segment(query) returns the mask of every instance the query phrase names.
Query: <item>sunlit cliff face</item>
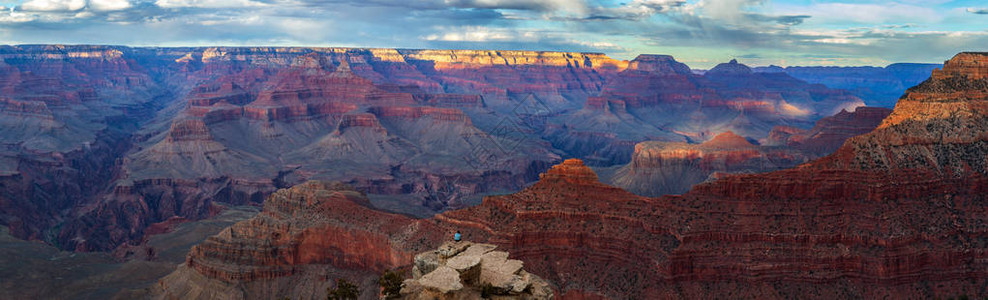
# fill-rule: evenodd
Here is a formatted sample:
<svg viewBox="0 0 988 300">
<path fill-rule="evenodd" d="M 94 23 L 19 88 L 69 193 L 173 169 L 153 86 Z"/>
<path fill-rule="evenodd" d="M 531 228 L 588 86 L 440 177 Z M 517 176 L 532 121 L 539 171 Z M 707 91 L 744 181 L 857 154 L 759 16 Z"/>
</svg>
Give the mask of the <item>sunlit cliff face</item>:
<svg viewBox="0 0 988 300">
<path fill-rule="evenodd" d="M 988 53 L 965 52 L 958 54 L 944 64 L 942 70 L 934 70 L 933 74 L 930 79 L 911 89 L 898 101 L 892 115 L 883 122 L 880 128 L 890 127 L 908 121 L 918 121 L 953 118 L 957 117 L 968 118 L 984 113 L 988 105 L 988 76 Z"/>
</svg>

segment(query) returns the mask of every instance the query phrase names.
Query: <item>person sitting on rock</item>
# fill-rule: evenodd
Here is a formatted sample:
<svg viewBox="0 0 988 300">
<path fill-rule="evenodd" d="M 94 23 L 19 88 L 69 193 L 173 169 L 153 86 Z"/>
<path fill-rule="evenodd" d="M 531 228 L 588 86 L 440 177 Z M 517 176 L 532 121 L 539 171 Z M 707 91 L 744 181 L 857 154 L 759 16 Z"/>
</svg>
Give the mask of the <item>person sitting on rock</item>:
<svg viewBox="0 0 988 300">
<path fill-rule="evenodd" d="M 461 233 L 459 231 L 456 231 L 455 235 L 454 233 L 454 241 L 458 241 L 457 242 L 461 241 L 461 237 L 462 237 Z"/>
</svg>

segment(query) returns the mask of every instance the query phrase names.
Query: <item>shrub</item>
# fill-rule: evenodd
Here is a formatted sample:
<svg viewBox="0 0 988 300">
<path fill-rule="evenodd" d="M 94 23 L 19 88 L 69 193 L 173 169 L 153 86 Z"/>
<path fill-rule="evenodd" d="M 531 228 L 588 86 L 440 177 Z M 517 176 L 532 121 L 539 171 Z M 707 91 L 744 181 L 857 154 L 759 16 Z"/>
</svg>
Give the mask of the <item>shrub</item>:
<svg viewBox="0 0 988 300">
<path fill-rule="evenodd" d="M 344 279 L 338 279 L 336 287 L 327 289 L 327 300 L 355 300 L 359 298 L 360 292 L 358 286 Z"/>
<path fill-rule="evenodd" d="M 386 299 L 391 299 L 398 298 L 400 294 L 401 287 L 404 280 L 404 274 L 400 273 L 396 270 L 385 270 L 385 272 L 381 275 L 379 279 L 379 283 L 382 289 L 382 293 Z"/>
</svg>

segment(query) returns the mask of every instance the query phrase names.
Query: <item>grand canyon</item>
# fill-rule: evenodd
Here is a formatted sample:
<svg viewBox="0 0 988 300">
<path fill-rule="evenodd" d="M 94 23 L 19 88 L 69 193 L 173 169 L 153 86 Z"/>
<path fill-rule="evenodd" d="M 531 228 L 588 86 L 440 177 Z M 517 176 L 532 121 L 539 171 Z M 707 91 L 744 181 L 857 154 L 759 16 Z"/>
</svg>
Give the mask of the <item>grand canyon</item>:
<svg viewBox="0 0 988 300">
<path fill-rule="evenodd" d="M 516 191 L 536 180 L 538 175 L 565 157 L 581 158 L 590 165 L 605 168 L 627 164 L 648 146 L 639 142 L 716 143 L 718 133 L 727 132 L 784 148 L 781 160 L 773 164 L 738 162 L 717 171 L 766 170 L 790 167 L 831 151 L 844 139 L 876 126 L 885 113 L 878 109 L 856 112 L 865 102 L 847 91 L 807 83 L 781 73 L 756 73 L 737 61 L 721 64 L 700 76 L 668 56 L 643 55 L 631 61 L 618 61 L 599 54 L 547 52 L 323 48 L 143 48 L 50 45 L 7 47 L 4 51 L 5 129 L 3 221 L 15 238 L 43 240 L 64 250 L 107 251 L 142 240 L 148 227 L 173 219 L 200 220 L 216 213 L 222 205 L 261 204 L 271 192 L 310 180 L 341 181 L 369 194 L 375 204 L 395 212 L 423 216 L 476 204 L 483 195 Z M 677 193 L 698 182 L 683 182 Z M 627 168 L 643 168 L 637 160 Z M 614 181 L 635 181 L 624 176 Z"/>
<path fill-rule="evenodd" d="M 420 270 L 421 257 L 461 233 L 466 240 L 490 247 L 462 255 L 496 255 L 469 279 L 499 282 L 511 297 L 576 299 L 755 298 L 928 298 L 986 294 L 988 223 L 985 203 L 988 156 L 988 53 L 963 52 L 940 65 L 898 65 L 880 69 L 902 89 L 893 109 L 881 90 L 890 84 L 834 78 L 861 76 L 862 68 L 751 68 L 735 60 L 699 72 L 667 55 L 641 55 L 627 62 L 596 53 L 565 52 L 274 47 L 147 48 L 114 46 L 25 45 L 0 48 L 2 86 L 0 210 L 5 258 L 3 297 L 203 299 L 222 298 L 321 298 L 343 278 L 357 284 L 361 299 L 378 298 L 378 277 L 384 270 L 419 270 L 405 298 L 466 297 L 480 292 L 432 290 L 437 277 Z"/>
<path fill-rule="evenodd" d="M 988 115 L 988 53 L 960 53 L 932 73 L 932 77 L 907 91 L 890 114 L 879 110 L 859 112 L 886 116 L 868 132 L 848 138 L 835 152 L 796 167 L 766 173 L 725 175 L 681 194 L 647 198 L 601 182 L 597 174 L 581 159 L 569 158 L 541 173 L 537 182 L 515 193 L 485 197 L 479 205 L 448 211 L 423 220 L 377 210 L 364 194 L 344 184 L 314 181 L 279 190 L 266 200 L 261 214 L 230 227 L 193 248 L 184 264 L 153 286 L 150 297 L 166 299 L 190 297 L 229 298 L 277 296 L 309 297 L 331 284 L 318 278 L 350 276 L 370 289 L 379 270 L 421 263 L 419 253 L 442 243 L 450 232 L 462 232 L 466 239 L 494 244 L 525 264 L 525 269 L 549 281 L 561 299 L 611 298 L 923 298 L 984 294 L 988 272 L 986 245 L 986 144 Z M 678 153 L 712 151 L 711 157 L 699 156 L 700 166 L 743 161 L 752 150 L 765 160 L 773 156 L 739 135 L 728 132 L 695 146 L 673 144 Z M 851 114 L 843 112 L 815 127 L 830 127 Z M 638 152 L 636 160 L 667 161 L 664 157 Z M 873 121 L 864 121 L 838 127 L 850 132 Z M 725 155 L 712 148 L 740 151 Z M 643 145 L 637 152 L 652 151 Z"/>
<path fill-rule="evenodd" d="M 988 2 L 965 0 L 133 0 L 0 0 L 0 299 L 286 300 L 909 299 L 988 300 L 988 28 Z"/>
</svg>

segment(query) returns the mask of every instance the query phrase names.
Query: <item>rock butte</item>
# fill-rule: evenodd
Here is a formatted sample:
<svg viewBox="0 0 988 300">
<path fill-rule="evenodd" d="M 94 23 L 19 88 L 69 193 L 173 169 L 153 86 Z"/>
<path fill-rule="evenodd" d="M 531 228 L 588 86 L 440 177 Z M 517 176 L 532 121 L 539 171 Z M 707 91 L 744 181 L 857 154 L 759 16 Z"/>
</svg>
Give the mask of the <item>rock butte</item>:
<svg viewBox="0 0 988 300">
<path fill-rule="evenodd" d="M 785 169 L 804 163 L 817 156 L 785 147 L 770 147 L 754 145 L 743 137 L 727 131 L 706 142 L 699 144 L 690 144 L 678 142 L 644 142 L 637 144 L 630 163 L 615 170 L 604 181 L 640 195 L 649 196 L 659 196 L 669 194 L 680 194 L 686 192 L 694 185 L 715 177 L 723 176 L 727 173 L 757 173 Z"/>
<path fill-rule="evenodd" d="M 455 230 L 462 231 L 466 239 L 493 244 L 524 263 L 525 269 L 548 280 L 561 298 L 820 298 L 927 298 L 985 294 L 988 265 L 985 241 L 988 236 L 988 168 L 988 99 L 982 96 L 988 89 L 970 63 L 947 63 L 939 75 L 910 90 L 881 126 L 866 134 L 851 138 L 834 154 L 793 169 L 753 175 L 735 175 L 699 185 L 681 196 L 642 197 L 596 181 L 594 173 L 579 160 L 568 160 L 544 173 L 537 183 L 515 194 L 486 197 L 482 204 L 420 220 L 381 213 L 361 205 L 359 198 L 323 206 L 321 201 L 343 198 L 323 196 L 328 188 L 314 183 L 280 191 L 277 195 L 299 195 L 295 205 L 279 205 L 281 213 L 273 214 L 275 200 L 265 208 L 264 214 L 232 228 L 269 228 L 251 235 L 220 234 L 216 239 L 236 241 L 215 250 L 200 245 L 188 258 L 189 262 L 206 261 L 215 269 L 233 271 L 224 276 L 183 268 L 159 284 L 166 290 L 177 283 L 204 286 L 266 286 L 265 291 L 285 289 L 285 279 L 308 271 L 301 260 L 268 259 L 272 237 L 295 240 L 299 235 L 283 233 L 318 228 L 314 236 L 338 238 L 345 246 L 360 240 L 380 244 L 355 253 L 314 252 L 310 259 L 338 267 L 349 266 L 362 270 L 415 264 L 412 254 L 433 247 Z M 316 211 L 317 220 L 364 220 L 370 223 L 328 222 L 326 226 L 248 226 L 275 215 L 288 222 L 307 222 Z M 288 273 L 268 272 L 264 279 L 241 276 L 277 266 Z M 245 256 L 227 256 L 222 253 L 258 253 Z M 353 230 L 356 234 L 337 234 L 342 229 Z M 957 59 L 966 60 L 973 54 L 963 53 Z M 381 238 L 356 238 L 360 234 Z"/>
</svg>

